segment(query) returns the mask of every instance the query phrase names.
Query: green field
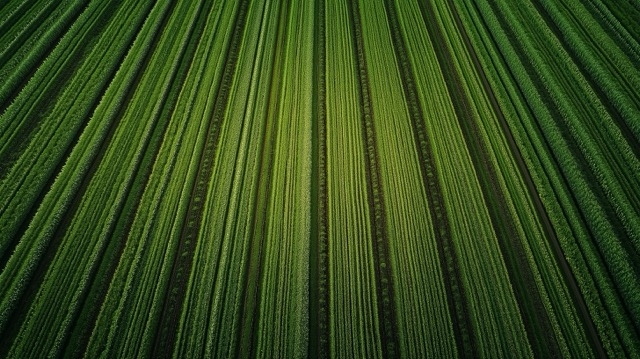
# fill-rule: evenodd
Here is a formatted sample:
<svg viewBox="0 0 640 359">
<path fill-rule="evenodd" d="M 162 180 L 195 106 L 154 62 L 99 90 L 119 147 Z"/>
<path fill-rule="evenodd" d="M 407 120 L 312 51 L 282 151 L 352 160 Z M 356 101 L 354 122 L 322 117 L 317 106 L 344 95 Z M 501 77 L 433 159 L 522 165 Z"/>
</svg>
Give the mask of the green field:
<svg viewBox="0 0 640 359">
<path fill-rule="evenodd" d="M 482 358 L 640 358 L 640 3 L 636 0 L 535 0 L 529 1 L 417 0 L 174 0 L 5 0 L 0 3 L 0 358 L 86 357 L 91 358 L 196 357 Z"/>
</svg>

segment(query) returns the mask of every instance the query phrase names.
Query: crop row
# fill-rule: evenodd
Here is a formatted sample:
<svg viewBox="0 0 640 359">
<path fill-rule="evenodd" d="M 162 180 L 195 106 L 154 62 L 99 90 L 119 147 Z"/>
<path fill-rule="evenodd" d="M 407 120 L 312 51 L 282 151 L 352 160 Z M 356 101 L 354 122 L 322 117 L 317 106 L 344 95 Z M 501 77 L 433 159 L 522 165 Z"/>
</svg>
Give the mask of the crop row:
<svg viewBox="0 0 640 359">
<path fill-rule="evenodd" d="M 86 187 L 86 191 L 97 196 L 85 197 L 76 204 L 77 208 L 75 219 L 61 235 L 60 246 L 50 264 L 43 283 L 50 283 L 55 285 L 42 285 L 31 306 L 29 317 L 34 318 L 34 326 L 22 326 L 20 335 L 41 337 L 41 345 L 51 348 L 51 353 L 57 353 L 62 350 L 61 345 L 73 321 L 95 268 L 107 242 L 115 217 L 114 211 L 122 204 L 130 186 L 130 179 L 138 167 L 166 96 L 153 91 L 168 91 L 172 78 L 171 72 L 176 70 L 182 51 L 175 52 L 175 60 L 171 61 L 157 54 L 151 57 L 148 70 L 142 75 L 138 87 L 138 92 L 132 94 L 132 102 L 122 113 L 123 119 L 132 118 L 146 118 L 150 121 L 126 121 L 114 131 L 102 157 L 101 165 L 96 169 Z M 177 45 L 178 35 L 188 38 L 190 32 L 174 33 L 175 37 L 165 37 L 165 42 L 158 45 L 163 52 L 169 53 L 168 49 L 173 48 L 182 49 Z M 36 346 L 12 348 L 10 354 L 35 353 L 42 350 Z M 57 322 L 60 327 L 40 334 L 42 328 L 48 328 L 47 321 L 62 318 L 67 313 L 64 320 Z M 143 13 L 145 4 L 141 2 L 139 8 L 132 12 L 122 9 L 122 15 Z M 155 70 L 164 75 L 156 78 L 151 70 L 156 63 L 164 66 Z M 115 177 L 111 168 L 123 168 Z M 83 223 L 96 223 L 95 227 L 86 227 Z M 156 99 L 158 105 L 154 106 L 148 99 Z M 144 114 L 139 111 L 153 111 L 157 113 Z M 109 181 L 117 186 L 104 186 Z M 157 80 L 163 80 L 166 84 L 157 84 Z M 76 242 L 79 237 L 87 240 Z"/>
<path fill-rule="evenodd" d="M 0 8 L 0 357 L 178 357 L 632 357 L 639 352 L 640 300 L 636 293 L 640 283 L 640 158 L 637 113 L 640 108 L 639 42 L 631 19 L 637 6 L 596 1 L 536 0 L 531 3 L 397 0 L 224 1 L 8 0 Z"/>
<path fill-rule="evenodd" d="M 70 27 L 82 12 L 84 6 L 86 6 L 86 1 L 75 1 L 71 3 L 63 3 L 53 10 L 48 12 L 46 18 L 38 20 L 39 26 L 36 31 L 25 30 L 25 35 L 9 52 L 9 47 L 0 47 L 5 49 L 5 58 L 0 69 L 0 78 L 6 79 L 0 87 L 0 112 L 3 112 L 21 88 L 33 74 L 42 60 L 51 52 L 56 44 L 51 40 L 61 37 Z M 28 32 L 29 36 L 25 37 Z"/>
<path fill-rule="evenodd" d="M 4 270 L 0 276 L 6 289 L 2 299 L 2 313 L 0 321 L 0 328 L 7 324 L 9 314 L 14 308 L 47 248 L 61 218 L 61 214 L 69 205 L 95 153 L 95 147 L 100 145 L 100 141 L 92 137 L 90 142 L 83 142 L 82 138 L 76 146 L 80 151 L 74 151 L 74 161 L 68 161 L 41 202 L 29 226 L 20 240 L 16 232 L 30 207 L 34 205 L 36 197 L 50 179 L 46 176 L 53 170 L 52 158 L 60 158 L 66 150 L 54 146 L 41 148 L 48 141 L 47 136 L 62 137 L 59 141 L 67 143 L 71 140 L 65 127 L 63 131 L 47 132 L 44 127 L 37 133 L 45 138 L 34 142 L 34 151 L 27 151 L 13 167 L 2 183 L 3 194 L 6 199 L 3 203 L 4 210 L 10 212 L 13 217 L 3 216 L 4 220 L 12 217 L 13 222 L 6 222 L 3 233 L 3 250 L 7 250 L 13 240 L 16 247 L 4 266 Z M 28 174 L 30 174 L 28 185 L 17 186 L 9 180 L 14 176 L 19 176 L 21 183 Z M 87 128 L 108 125 L 108 120 L 97 125 L 94 120 Z M 78 104 L 82 111 L 86 111 L 84 101 Z M 56 122 L 67 118 L 55 118 L 52 125 L 56 127 Z M 116 23 L 113 29 L 122 29 L 122 26 Z M 21 166 L 27 166 L 21 172 L 15 169 Z M 68 120 L 73 121 L 75 117 L 69 114 Z M 98 53 L 95 57 L 102 58 L 102 53 Z M 83 94 L 96 95 L 89 91 Z M 63 104 L 59 103 L 62 111 Z"/>
<path fill-rule="evenodd" d="M 148 5 L 143 3 L 139 12 L 129 12 L 104 26 L 99 23 L 105 21 L 104 16 L 114 10 L 108 5 L 90 7 L 78 23 L 78 32 L 70 31 L 53 53 L 40 67 L 29 83 L 12 104 L 0 117 L 0 125 L 3 131 L 1 151 L 5 160 L 10 162 L 10 166 L 0 182 L 0 192 L 5 200 L 0 208 L 0 213 L 7 214 L 0 225 L 0 254 L 5 255 L 14 243 L 10 239 L 19 237 L 20 227 L 37 202 L 39 197 L 63 162 L 71 147 L 78 137 L 109 82 L 111 75 L 115 72 L 131 41 L 137 33 L 135 25 L 141 24 Z M 99 31 L 102 26 L 105 35 L 87 50 L 86 38 L 91 31 Z M 124 22 L 135 26 L 123 27 Z M 58 88 L 62 84 L 66 85 L 62 91 Z M 113 56 L 103 56 L 108 52 Z M 27 180 L 29 185 L 24 185 Z"/>
<path fill-rule="evenodd" d="M 514 105 L 518 115 L 512 117 L 510 124 L 524 149 L 528 160 L 534 163 L 527 166 L 534 171 L 537 186 L 559 234 L 563 249 L 577 279 L 599 332 L 608 334 L 601 340 L 606 350 L 612 353 L 622 350 L 619 340 L 627 347 L 633 342 L 633 330 L 629 326 L 624 307 L 613 286 L 617 280 L 620 286 L 630 285 L 621 282 L 634 278 L 632 266 L 624 260 L 635 250 L 621 248 L 621 243 L 634 243 L 627 240 L 617 241 L 621 233 L 611 234 L 615 227 L 619 230 L 625 227 L 610 224 L 610 216 L 625 213 L 619 210 L 604 212 L 605 200 L 597 198 L 598 188 L 597 181 L 588 169 L 600 172 L 611 165 L 587 160 L 579 150 L 604 152 L 611 145 L 625 146 L 627 142 L 619 136 L 603 145 L 602 130 L 611 127 L 615 122 L 598 120 L 599 116 L 605 119 L 610 115 L 602 112 L 583 113 L 578 115 L 568 113 L 599 104 L 594 98 L 590 104 L 568 105 L 569 101 L 580 100 L 594 95 L 578 96 L 558 103 L 548 97 L 575 91 L 574 87 L 580 88 L 581 83 L 579 72 L 569 72 L 579 77 L 573 82 L 564 82 L 566 90 L 548 89 L 561 75 L 549 76 L 554 70 L 543 64 L 531 49 L 549 49 L 553 41 L 547 41 L 536 45 L 524 39 L 534 36 L 533 32 L 515 38 L 518 27 L 507 27 L 501 17 L 496 17 L 497 7 L 460 5 L 470 11 L 472 20 L 476 22 L 476 28 L 490 31 L 483 41 L 487 47 L 501 82 L 510 93 L 502 98 L 507 104 L 504 108 Z M 584 136 L 590 133 L 584 130 L 561 130 L 562 122 L 554 124 L 553 120 L 571 120 L 569 127 L 578 128 L 591 121 L 597 120 L 600 124 L 597 131 L 591 132 L 592 139 L 586 139 L 572 145 L 568 141 L 575 141 L 575 136 Z M 620 203 L 615 208 L 628 206 L 632 202 L 624 196 L 625 191 L 619 188 L 618 193 L 606 192 L 610 196 L 618 196 Z M 619 271 L 626 267 L 628 275 L 615 279 L 608 276 L 607 265 Z M 615 184 L 619 179 L 619 175 L 609 175 L 609 184 Z M 626 167 L 633 168 L 636 160 L 630 155 Z M 607 313 L 602 312 L 600 301 L 607 303 Z M 632 223 L 637 217 L 625 208 Z M 534 20 L 539 15 L 533 12 L 535 16 L 527 15 Z M 559 112 L 561 108 L 568 112 L 563 115 Z M 544 104 L 541 100 L 544 96 L 548 99 Z M 528 65 L 527 61 L 533 61 L 535 65 Z M 557 103 L 555 111 L 551 103 Z M 628 173 L 632 181 L 635 175 Z M 500 54 L 514 54 L 506 57 Z M 618 156 L 616 161 L 626 157 Z M 602 262 L 602 254 L 607 255 Z M 615 331 L 610 325 L 618 327 Z"/>
<path fill-rule="evenodd" d="M 436 169 L 441 182 L 447 185 L 442 187 L 444 203 L 449 220 L 453 250 L 451 254 L 457 263 L 464 295 L 455 298 L 461 308 L 468 308 L 461 313 L 469 318 L 468 333 L 470 342 L 461 348 L 477 355 L 499 356 L 502 350 L 514 352 L 521 351 L 522 356 L 530 350 L 521 316 L 500 315 L 495 318 L 502 322 L 478 319 L 486 317 L 485 309 L 497 314 L 502 311 L 511 312 L 517 305 L 500 251 L 489 212 L 485 208 L 491 203 L 486 203 L 476 172 L 483 169 L 474 169 L 473 159 L 466 148 L 472 144 L 466 143 L 462 126 L 470 126 L 462 123 L 455 106 L 462 105 L 448 87 L 453 78 L 446 78 L 446 66 L 450 66 L 442 55 L 446 50 L 442 29 L 437 29 L 440 10 L 423 8 L 416 4 L 420 17 L 416 18 L 413 26 L 407 25 L 404 30 L 415 29 L 411 36 L 406 35 L 409 58 L 414 69 L 420 104 L 425 114 L 427 132 L 432 143 Z M 404 10 L 399 6 L 401 16 L 411 19 L 409 10 Z M 511 343 L 508 350 L 497 343 Z M 422 39 L 422 43 L 415 43 L 410 39 Z M 429 57 L 416 55 L 430 53 Z M 463 52 L 456 53 L 456 56 L 463 56 Z M 428 33 L 418 34 L 428 29 Z M 476 238 L 471 241 L 463 238 Z M 455 144 L 466 144 L 462 147 Z"/>
</svg>

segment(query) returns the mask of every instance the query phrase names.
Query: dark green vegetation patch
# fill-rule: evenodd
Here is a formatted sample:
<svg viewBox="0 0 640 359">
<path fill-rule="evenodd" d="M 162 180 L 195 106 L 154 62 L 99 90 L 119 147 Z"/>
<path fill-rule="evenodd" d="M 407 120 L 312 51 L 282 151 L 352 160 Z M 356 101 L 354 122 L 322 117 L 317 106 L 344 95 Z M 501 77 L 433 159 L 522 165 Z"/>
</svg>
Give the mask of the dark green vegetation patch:
<svg viewBox="0 0 640 359">
<path fill-rule="evenodd" d="M 534 357 L 640 357 L 640 4 L 631 0 L 436 1 L 414 0 L 175 0 L 8 0 L 0 2 L 0 358 L 68 357 L 281 358 L 304 357 L 367 358 Z"/>
</svg>

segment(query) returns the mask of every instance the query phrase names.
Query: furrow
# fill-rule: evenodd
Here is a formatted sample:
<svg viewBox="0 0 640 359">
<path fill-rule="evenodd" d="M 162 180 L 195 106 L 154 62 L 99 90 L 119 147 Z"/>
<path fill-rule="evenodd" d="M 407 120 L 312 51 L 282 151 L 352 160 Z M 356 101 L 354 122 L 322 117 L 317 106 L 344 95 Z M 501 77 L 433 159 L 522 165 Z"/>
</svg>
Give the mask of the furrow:
<svg viewBox="0 0 640 359">
<path fill-rule="evenodd" d="M 310 270 L 309 291 L 310 302 L 309 307 L 309 357 L 325 358 L 329 356 L 330 350 L 330 326 L 329 267 L 328 218 L 327 120 L 327 79 L 326 68 L 327 64 L 326 33 L 326 1 L 318 0 L 315 2 L 314 35 L 315 60 L 314 77 L 315 86 L 314 101 L 314 124 L 312 137 L 314 141 L 313 156 L 316 163 L 313 167 L 311 193 L 311 197 L 314 201 L 312 209 L 312 226 L 310 232 L 310 253 L 309 266 Z"/>
</svg>

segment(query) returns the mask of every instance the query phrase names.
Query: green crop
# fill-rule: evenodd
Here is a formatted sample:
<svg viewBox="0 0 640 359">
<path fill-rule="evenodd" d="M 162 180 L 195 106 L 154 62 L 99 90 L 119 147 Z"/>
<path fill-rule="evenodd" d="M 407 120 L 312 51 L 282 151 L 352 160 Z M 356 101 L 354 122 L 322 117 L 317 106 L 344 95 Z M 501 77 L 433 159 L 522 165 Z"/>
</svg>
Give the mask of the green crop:
<svg viewBox="0 0 640 359">
<path fill-rule="evenodd" d="M 338 357 L 343 358 L 558 357 L 636 357 L 640 352 L 640 109 L 640 37 L 635 20 L 640 11 L 632 2 L 548 0 L 521 2 L 454 0 L 317 0 L 289 1 L 7 0 L 0 9 L 0 357 Z"/>
</svg>

